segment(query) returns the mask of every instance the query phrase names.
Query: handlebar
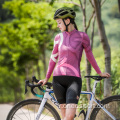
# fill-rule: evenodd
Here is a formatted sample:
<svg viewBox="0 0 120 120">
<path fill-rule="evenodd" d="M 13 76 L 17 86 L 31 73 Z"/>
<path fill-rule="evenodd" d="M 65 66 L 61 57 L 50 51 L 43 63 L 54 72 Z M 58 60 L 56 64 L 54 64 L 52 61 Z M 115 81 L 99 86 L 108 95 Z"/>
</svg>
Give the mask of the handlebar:
<svg viewBox="0 0 120 120">
<path fill-rule="evenodd" d="M 42 88 L 41 87 L 42 84 L 34 84 L 34 82 L 37 83 L 39 82 L 39 79 L 38 81 L 34 75 L 32 78 L 32 83 L 29 83 L 29 80 L 25 80 L 25 94 L 26 94 L 28 90 L 27 91 L 27 86 L 31 88 L 31 90 L 32 94 L 38 97 L 43 97 L 43 95 L 38 95 L 40 94 L 35 93 L 34 88 L 37 87 L 43 92 L 44 92 L 46 91 Z M 47 85 L 47 88 L 51 88 L 52 87 L 52 83 L 48 82 L 44 85 Z"/>
</svg>

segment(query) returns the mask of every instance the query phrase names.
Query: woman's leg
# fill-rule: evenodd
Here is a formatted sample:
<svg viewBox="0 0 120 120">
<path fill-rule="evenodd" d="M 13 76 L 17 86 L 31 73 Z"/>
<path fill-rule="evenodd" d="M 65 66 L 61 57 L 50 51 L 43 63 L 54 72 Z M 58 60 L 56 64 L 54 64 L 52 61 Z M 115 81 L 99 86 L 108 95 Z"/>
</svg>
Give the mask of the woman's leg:
<svg viewBox="0 0 120 120">
<path fill-rule="evenodd" d="M 60 108 L 61 112 L 62 120 L 64 120 L 66 115 L 66 104 L 60 104 Z"/>
<path fill-rule="evenodd" d="M 73 120 L 75 116 L 77 106 L 80 95 L 82 82 L 80 78 L 73 77 L 71 81 L 72 81 L 70 85 L 69 83 L 69 87 L 67 88 L 66 97 L 66 105 L 67 103 L 66 108 L 66 113 L 65 120 Z"/>
<path fill-rule="evenodd" d="M 61 76 L 54 76 L 53 79 L 53 87 L 54 93 L 56 97 L 59 104 L 60 104 L 60 108 L 62 119 L 63 120 L 64 120 L 66 111 L 66 88 L 60 84 L 65 80 L 61 78 L 63 77 Z"/>
<path fill-rule="evenodd" d="M 63 120 L 73 120 L 75 116 L 77 105 L 78 104 L 67 104 L 66 107 L 66 112 L 65 119 Z"/>
</svg>

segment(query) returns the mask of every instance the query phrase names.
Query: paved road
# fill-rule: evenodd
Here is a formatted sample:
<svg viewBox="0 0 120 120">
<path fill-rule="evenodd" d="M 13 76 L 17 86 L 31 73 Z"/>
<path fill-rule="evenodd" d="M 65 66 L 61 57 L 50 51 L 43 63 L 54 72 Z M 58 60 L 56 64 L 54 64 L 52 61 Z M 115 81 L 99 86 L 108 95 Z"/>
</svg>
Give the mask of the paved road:
<svg viewBox="0 0 120 120">
<path fill-rule="evenodd" d="M 10 110 L 12 107 L 12 105 L 6 104 L 0 104 L 0 120 L 6 120 L 7 115 Z"/>
<path fill-rule="evenodd" d="M 8 114 L 12 107 L 12 105 L 6 104 L 0 104 L 0 120 L 6 120 Z M 43 120 L 50 120 L 54 118 L 50 118 L 52 117 L 46 115 L 45 117 L 43 113 L 42 116 L 41 116 Z M 34 118 L 34 112 L 31 111 L 29 112 L 30 114 L 31 117 L 29 117 L 33 120 Z M 26 117 L 23 113 L 23 116 L 20 117 L 25 120 L 26 120 Z M 24 114 L 25 113 L 29 113 L 28 112 L 26 109 L 23 109 Z M 20 113 L 21 115 L 21 110 Z M 16 117 L 16 119 L 17 119 L 17 118 Z"/>
</svg>

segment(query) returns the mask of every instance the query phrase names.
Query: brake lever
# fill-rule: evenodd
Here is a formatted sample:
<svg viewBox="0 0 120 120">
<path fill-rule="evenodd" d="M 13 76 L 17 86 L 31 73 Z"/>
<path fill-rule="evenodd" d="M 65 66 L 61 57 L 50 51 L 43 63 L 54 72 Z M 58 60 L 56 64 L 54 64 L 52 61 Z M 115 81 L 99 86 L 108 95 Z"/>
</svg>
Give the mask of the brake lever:
<svg viewBox="0 0 120 120">
<path fill-rule="evenodd" d="M 34 82 L 38 83 L 39 81 L 39 79 L 38 81 L 34 75 L 32 78 L 32 82 Z"/>
</svg>

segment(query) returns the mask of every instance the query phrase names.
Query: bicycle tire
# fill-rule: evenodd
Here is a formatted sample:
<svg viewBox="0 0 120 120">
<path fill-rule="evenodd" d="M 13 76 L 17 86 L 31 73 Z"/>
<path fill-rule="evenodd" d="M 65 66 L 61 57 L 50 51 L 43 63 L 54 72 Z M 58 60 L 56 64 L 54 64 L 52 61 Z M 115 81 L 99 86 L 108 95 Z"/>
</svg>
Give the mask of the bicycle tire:
<svg viewBox="0 0 120 120">
<path fill-rule="evenodd" d="M 116 120 L 120 120 L 120 95 L 114 95 L 116 96 L 112 96 L 108 97 L 101 101 L 101 103 L 110 113 L 116 117 Z M 97 105 L 96 105 L 91 114 L 90 119 L 91 120 L 114 120 L 104 112 L 99 106 L 99 109 Z"/>
<path fill-rule="evenodd" d="M 16 104 L 10 111 L 8 115 L 6 120 L 26 120 L 24 119 L 28 120 L 35 120 L 35 117 L 39 107 L 41 103 L 41 100 L 37 99 L 26 99 L 28 100 L 24 100 Z M 54 109 L 56 108 L 53 108 L 50 104 L 46 102 L 46 104 L 45 104 L 43 112 L 39 119 L 39 120 L 43 119 L 41 120 L 52 120 L 50 119 L 55 120 L 61 120 L 59 115 L 58 112 Z M 46 114 L 47 111 L 47 116 Z M 35 106 L 32 106 L 33 105 Z M 27 108 L 29 109 L 26 109 Z M 34 116 L 34 119 L 33 118 Z"/>
</svg>

